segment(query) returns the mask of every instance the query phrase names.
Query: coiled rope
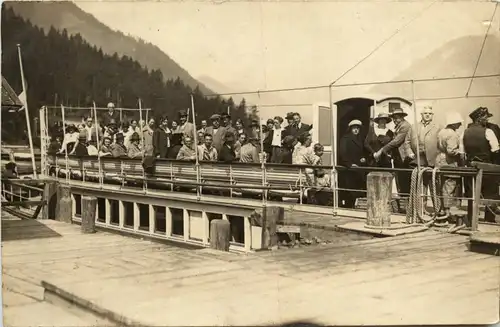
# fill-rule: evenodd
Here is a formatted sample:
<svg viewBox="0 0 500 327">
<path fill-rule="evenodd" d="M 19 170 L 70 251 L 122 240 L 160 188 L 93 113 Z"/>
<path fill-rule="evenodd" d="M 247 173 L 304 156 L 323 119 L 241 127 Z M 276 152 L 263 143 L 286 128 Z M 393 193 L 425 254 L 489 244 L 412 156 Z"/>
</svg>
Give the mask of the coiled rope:
<svg viewBox="0 0 500 327">
<path fill-rule="evenodd" d="M 424 167 L 420 169 L 417 167 L 413 169 L 411 176 L 410 192 L 407 204 L 406 213 L 406 220 L 407 224 L 424 224 L 429 226 L 433 224 L 441 207 L 437 191 L 438 180 L 436 175 L 437 175 L 438 168 Z M 423 189 L 423 174 L 430 171 L 432 172 L 432 181 L 430 189 L 434 212 L 432 215 L 427 213 L 423 215 L 422 214 L 424 206 L 423 199 L 421 196 Z"/>
</svg>

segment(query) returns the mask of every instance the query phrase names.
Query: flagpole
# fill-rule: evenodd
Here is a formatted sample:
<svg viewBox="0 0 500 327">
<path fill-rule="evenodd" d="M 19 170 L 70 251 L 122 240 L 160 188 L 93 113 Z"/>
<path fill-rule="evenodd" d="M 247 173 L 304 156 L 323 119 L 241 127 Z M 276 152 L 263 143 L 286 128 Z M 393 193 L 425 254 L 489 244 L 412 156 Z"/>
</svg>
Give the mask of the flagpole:
<svg viewBox="0 0 500 327">
<path fill-rule="evenodd" d="M 27 127 L 29 142 L 30 146 L 32 163 L 33 169 L 33 175 L 36 180 L 37 178 L 37 172 L 35 158 L 33 143 L 31 129 L 31 125 L 29 115 L 28 104 L 27 97 L 28 99 L 27 92 L 25 82 L 24 70 L 23 68 L 21 50 L 20 44 L 17 44 L 19 60 L 20 69 L 22 82 L 22 86 L 25 100 L 23 104 L 25 108 L 25 112 Z"/>
</svg>

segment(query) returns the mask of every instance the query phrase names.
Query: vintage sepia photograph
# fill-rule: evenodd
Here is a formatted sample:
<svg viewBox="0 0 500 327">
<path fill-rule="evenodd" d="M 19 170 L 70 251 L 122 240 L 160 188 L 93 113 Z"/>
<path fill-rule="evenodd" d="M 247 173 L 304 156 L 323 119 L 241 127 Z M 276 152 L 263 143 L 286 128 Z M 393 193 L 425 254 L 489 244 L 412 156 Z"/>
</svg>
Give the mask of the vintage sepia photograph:
<svg viewBox="0 0 500 327">
<path fill-rule="evenodd" d="M 495 325 L 500 318 L 500 0 L 360 0 L 323 0 L 253 1 L 223 0 L 3 1 L 1 8 L 1 265 L 3 325 L 10 327 L 53 326 L 232 326 Z"/>
</svg>

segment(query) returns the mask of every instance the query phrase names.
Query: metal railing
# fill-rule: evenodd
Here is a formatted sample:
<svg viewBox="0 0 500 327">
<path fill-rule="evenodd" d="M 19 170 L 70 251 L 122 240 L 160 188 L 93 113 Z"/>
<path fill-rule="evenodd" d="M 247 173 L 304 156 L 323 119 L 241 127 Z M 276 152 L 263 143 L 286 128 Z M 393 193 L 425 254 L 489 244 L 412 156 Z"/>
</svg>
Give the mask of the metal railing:
<svg viewBox="0 0 500 327">
<path fill-rule="evenodd" d="M 37 218 L 46 202 L 43 198 L 44 189 L 39 184 L 44 183 L 39 180 L 21 179 L 2 179 L 1 181 L 2 189 L 1 187 L 2 199 L 2 209 L 21 218 L 26 218 L 35 219 Z M 38 186 L 29 185 L 31 184 L 34 184 Z"/>
</svg>

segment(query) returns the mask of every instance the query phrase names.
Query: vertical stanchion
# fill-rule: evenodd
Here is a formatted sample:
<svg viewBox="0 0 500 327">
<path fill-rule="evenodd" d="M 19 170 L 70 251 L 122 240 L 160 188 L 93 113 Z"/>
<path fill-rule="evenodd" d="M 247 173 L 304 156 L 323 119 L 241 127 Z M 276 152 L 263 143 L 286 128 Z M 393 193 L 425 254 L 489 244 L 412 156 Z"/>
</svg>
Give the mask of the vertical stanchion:
<svg viewBox="0 0 500 327">
<path fill-rule="evenodd" d="M 65 154 L 65 161 L 66 177 L 66 182 L 69 183 L 69 178 L 68 151 L 67 147 L 68 145 L 66 141 L 64 152 Z M 65 128 L 66 124 L 65 119 L 65 113 L 64 106 L 62 103 L 61 105 L 62 122 L 63 128 L 64 138 L 66 138 L 66 133 Z"/>
<path fill-rule="evenodd" d="M 332 88 L 333 82 L 329 87 L 329 100 L 331 109 L 332 131 L 332 147 L 331 156 L 332 174 L 331 185 L 332 183 L 333 201 L 333 214 L 336 215 L 339 207 L 338 200 L 338 171 L 336 170 L 337 164 L 337 141 L 338 143 L 337 136 L 337 112 L 334 108 L 332 93 Z"/>
<path fill-rule="evenodd" d="M 47 175 L 47 137 L 46 133 L 47 133 L 45 117 L 45 111 L 47 110 L 46 106 L 44 106 L 40 108 L 39 113 L 39 118 L 40 116 L 39 122 L 41 146 L 41 172 L 42 176 L 46 177 Z"/>
<path fill-rule="evenodd" d="M 416 141 L 415 139 L 417 152 L 415 155 L 417 163 L 418 172 L 422 171 L 421 170 L 420 153 L 418 152 L 420 148 L 418 134 L 418 129 L 417 108 L 415 87 L 415 83 L 413 79 L 411 82 L 412 91 L 413 111 L 414 116 L 412 129 L 415 129 L 416 135 Z M 423 194 L 418 193 L 418 203 L 423 203 L 423 198 L 424 200 Z M 423 204 L 420 208 L 420 216 L 423 216 L 424 212 L 425 204 Z M 421 188 L 418 185 L 420 185 L 420 181 L 417 182 L 419 183 L 416 188 L 417 191 Z M 410 133 L 410 138 L 412 136 Z"/>
<path fill-rule="evenodd" d="M 17 44 L 20 69 L 22 83 L 22 87 L 24 95 L 24 109 L 26 118 L 28 137 L 30 148 L 32 165 L 33 169 L 33 175 L 36 180 L 37 178 L 37 170 L 34 152 L 33 139 L 32 140 L 31 125 L 29 115 L 28 103 L 27 99 L 28 97 L 26 85 L 22 60 L 21 49 L 19 44 Z"/>
<path fill-rule="evenodd" d="M 144 163 L 144 159 L 145 153 L 144 148 L 145 150 L 144 137 L 144 133 L 141 125 L 139 127 L 141 143 L 141 162 Z M 144 165 L 142 165 L 143 188 L 143 192 L 147 194 L 147 183 L 145 174 Z M 142 101 L 139 97 L 138 101 L 139 107 L 139 119 L 141 123 L 140 124 L 142 124 L 142 117 L 143 119 L 142 112 Z"/>
<path fill-rule="evenodd" d="M 265 207 L 267 202 L 267 198 L 268 194 L 266 189 L 265 191 L 266 183 L 266 169 L 265 160 L 266 162 L 264 155 L 265 154 L 264 149 L 262 125 L 261 117 L 260 112 L 260 91 L 258 91 L 258 103 L 256 106 L 257 111 L 259 120 L 259 127 L 260 149 L 261 166 L 262 174 L 262 186 L 263 186 L 261 194 L 262 194 L 262 201 L 263 207 Z"/>
<path fill-rule="evenodd" d="M 97 119 L 97 109 L 96 104 L 97 103 L 93 102 L 93 108 L 94 124 L 96 132 L 96 141 L 98 156 L 98 166 L 99 182 L 99 186 L 102 190 L 103 184 L 103 179 L 102 166 L 100 157 L 100 143 L 98 127 L 99 129 L 99 123 Z"/>
<path fill-rule="evenodd" d="M 197 134 L 195 109 L 194 104 L 194 98 L 192 93 L 191 96 L 191 113 L 193 124 L 194 131 L 193 134 L 193 140 L 195 152 L 195 163 L 196 167 L 197 185 L 196 190 L 197 188 L 197 197 L 199 201 L 201 195 L 200 188 L 201 188 L 200 183 L 201 180 L 200 175 L 200 171 L 199 158 L 198 151 Z"/>
</svg>

